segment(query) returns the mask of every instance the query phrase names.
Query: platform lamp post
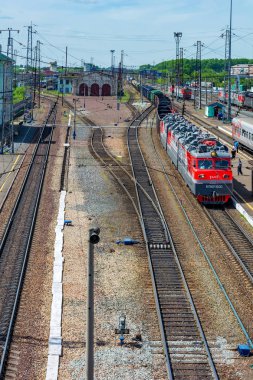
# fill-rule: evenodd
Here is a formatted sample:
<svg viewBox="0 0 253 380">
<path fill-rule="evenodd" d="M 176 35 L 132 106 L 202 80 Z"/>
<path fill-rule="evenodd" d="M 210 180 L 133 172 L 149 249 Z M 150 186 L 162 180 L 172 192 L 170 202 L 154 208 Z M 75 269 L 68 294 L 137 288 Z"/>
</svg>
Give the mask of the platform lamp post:
<svg viewBox="0 0 253 380">
<path fill-rule="evenodd" d="M 60 68 L 62 68 L 61 75 L 61 82 L 62 80 L 61 87 L 61 101 L 62 107 L 64 103 L 63 100 L 64 86 L 63 71 L 63 66 Z"/>
<path fill-rule="evenodd" d="M 73 135 L 73 139 L 77 138 L 76 137 L 76 104 L 79 100 L 78 98 L 74 98 L 73 100 L 74 106 L 74 126 Z"/>
<path fill-rule="evenodd" d="M 88 255 L 87 278 L 87 316 L 86 339 L 86 380 L 94 380 L 94 245 L 98 243 L 100 239 L 99 236 L 101 230 L 97 227 L 89 229 L 89 246 Z"/>
</svg>

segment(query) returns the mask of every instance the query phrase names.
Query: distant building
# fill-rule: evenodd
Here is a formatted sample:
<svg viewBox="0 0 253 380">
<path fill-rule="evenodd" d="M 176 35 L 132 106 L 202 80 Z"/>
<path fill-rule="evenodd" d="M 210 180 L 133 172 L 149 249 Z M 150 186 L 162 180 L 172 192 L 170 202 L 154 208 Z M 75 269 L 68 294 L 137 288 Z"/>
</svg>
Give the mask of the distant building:
<svg viewBox="0 0 253 380">
<path fill-rule="evenodd" d="M 42 87 L 46 88 L 49 90 L 57 90 L 57 86 L 59 73 L 57 71 L 48 69 L 49 68 L 44 68 L 46 69 L 41 70 L 40 77 L 41 77 Z"/>
<path fill-rule="evenodd" d="M 49 70 L 55 72 L 57 71 L 57 61 L 52 62 L 48 63 L 50 64 Z"/>
<path fill-rule="evenodd" d="M 66 75 L 63 74 L 58 76 L 58 91 L 61 93 L 70 93 L 74 95 L 81 96 L 109 96 L 116 95 L 117 91 L 117 82 L 116 75 L 106 72 L 90 71 L 92 72 L 73 73 L 69 73 Z"/>
<path fill-rule="evenodd" d="M 60 93 L 71 94 L 72 92 L 72 86 L 73 74 L 71 75 L 63 75 L 58 77 L 58 90 Z"/>
<path fill-rule="evenodd" d="M 231 74 L 232 76 L 249 77 L 253 77 L 253 64 L 239 64 L 231 67 Z"/>
<path fill-rule="evenodd" d="M 10 135 L 11 131 L 10 125 L 12 120 L 13 96 L 12 86 L 13 76 L 13 64 L 12 60 L 8 57 L 1 53 L 0 54 L 0 129 L 1 153 L 3 150 L 3 146 L 10 143 L 12 136 Z"/>
<path fill-rule="evenodd" d="M 93 67 L 93 64 L 89 63 L 84 63 L 84 71 L 87 72 L 92 71 Z"/>
<path fill-rule="evenodd" d="M 117 94 L 117 82 L 116 75 L 112 75 L 111 73 L 94 71 L 95 72 L 85 72 L 77 78 L 73 79 L 72 84 L 73 88 L 72 92 L 74 95 L 81 96 L 113 96 Z"/>
</svg>

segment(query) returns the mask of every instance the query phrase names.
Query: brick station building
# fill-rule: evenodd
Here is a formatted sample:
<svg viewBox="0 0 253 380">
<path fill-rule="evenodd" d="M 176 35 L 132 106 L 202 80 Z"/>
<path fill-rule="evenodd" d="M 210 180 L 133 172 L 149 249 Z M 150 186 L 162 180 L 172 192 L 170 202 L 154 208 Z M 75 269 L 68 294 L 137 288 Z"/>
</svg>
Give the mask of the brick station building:
<svg viewBox="0 0 253 380">
<path fill-rule="evenodd" d="M 71 93 L 76 96 L 112 96 L 116 95 L 117 91 L 117 84 L 116 75 L 111 75 L 113 74 L 106 72 L 102 72 L 94 71 L 92 72 L 84 72 L 76 74 L 70 74 L 59 77 L 58 87 L 60 92 L 67 93 Z"/>
</svg>

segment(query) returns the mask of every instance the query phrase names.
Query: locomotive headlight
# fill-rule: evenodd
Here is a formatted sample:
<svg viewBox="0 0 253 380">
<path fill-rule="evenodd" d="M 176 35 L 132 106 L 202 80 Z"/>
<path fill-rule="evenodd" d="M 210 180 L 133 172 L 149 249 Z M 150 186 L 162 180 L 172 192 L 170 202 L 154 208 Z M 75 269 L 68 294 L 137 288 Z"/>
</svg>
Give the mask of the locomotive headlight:
<svg viewBox="0 0 253 380">
<path fill-rule="evenodd" d="M 224 174 L 223 177 L 224 178 L 226 179 L 230 177 L 229 176 L 228 174 Z"/>
<path fill-rule="evenodd" d="M 197 177 L 201 178 L 205 178 L 205 175 L 203 174 L 199 174 L 199 176 Z"/>
<path fill-rule="evenodd" d="M 216 151 L 212 151 L 211 153 L 211 157 L 217 157 L 218 155 Z"/>
</svg>

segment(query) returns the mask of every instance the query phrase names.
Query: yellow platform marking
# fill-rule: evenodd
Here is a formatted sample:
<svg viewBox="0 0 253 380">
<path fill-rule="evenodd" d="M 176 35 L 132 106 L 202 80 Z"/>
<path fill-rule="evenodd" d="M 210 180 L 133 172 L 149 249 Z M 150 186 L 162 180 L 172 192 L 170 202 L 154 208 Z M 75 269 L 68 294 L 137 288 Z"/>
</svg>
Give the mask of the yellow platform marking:
<svg viewBox="0 0 253 380">
<path fill-rule="evenodd" d="M 20 157 L 20 155 L 18 155 L 11 168 L 11 169 L 6 177 L 6 178 L 2 185 L 0 189 L 0 191 L 1 193 L 6 183 L 8 178 L 13 171 L 14 168 L 16 164 Z"/>
<path fill-rule="evenodd" d="M 243 200 L 243 201 L 247 206 L 249 208 L 252 210 L 253 210 L 253 207 L 248 203 L 247 202 L 235 189 L 233 192 L 236 193 L 237 196 L 242 200 Z"/>
</svg>

